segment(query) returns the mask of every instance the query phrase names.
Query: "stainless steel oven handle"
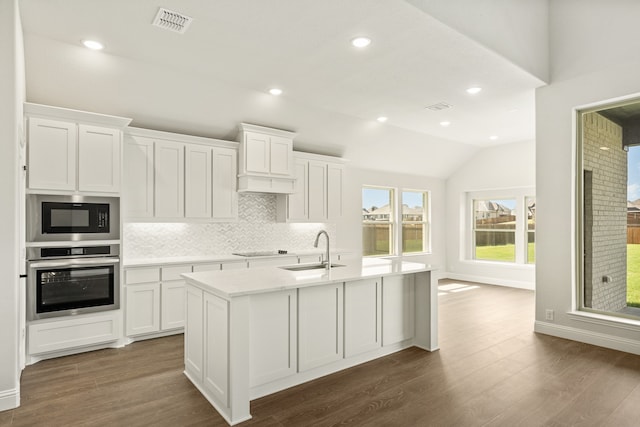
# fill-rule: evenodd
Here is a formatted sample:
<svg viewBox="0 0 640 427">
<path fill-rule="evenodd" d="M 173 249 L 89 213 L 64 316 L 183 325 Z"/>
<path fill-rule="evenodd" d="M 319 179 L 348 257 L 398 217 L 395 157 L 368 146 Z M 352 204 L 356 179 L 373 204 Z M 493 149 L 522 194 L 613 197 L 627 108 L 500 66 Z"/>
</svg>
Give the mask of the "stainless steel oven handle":
<svg viewBox="0 0 640 427">
<path fill-rule="evenodd" d="M 120 258 L 89 258 L 85 259 L 71 259 L 51 261 L 32 261 L 28 263 L 31 268 L 43 268 L 66 267 L 82 266 L 103 265 L 114 265 L 120 262 Z"/>
</svg>

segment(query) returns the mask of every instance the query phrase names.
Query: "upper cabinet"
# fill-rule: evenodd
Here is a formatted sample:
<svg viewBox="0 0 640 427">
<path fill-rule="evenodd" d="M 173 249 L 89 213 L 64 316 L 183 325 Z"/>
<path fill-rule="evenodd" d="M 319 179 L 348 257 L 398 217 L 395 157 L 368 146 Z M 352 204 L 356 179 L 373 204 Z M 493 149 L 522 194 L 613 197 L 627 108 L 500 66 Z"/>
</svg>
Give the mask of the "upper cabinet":
<svg viewBox="0 0 640 427">
<path fill-rule="evenodd" d="M 238 212 L 236 187 L 237 167 L 237 143 L 231 142 L 143 129 L 130 128 L 125 132 L 124 157 L 124 174 L 127 184 L 123 191 L 124 202 L 123 207 L 125 220 L 182 220 L 187 219 L 211 221 L 236 221 Z"/>
<path fill-rule="evenodd" d="M 284 222 L 318 222 L 337 221 L 342 217 L 343 209 L 343 196 L 344 166 L 343 159 L 306 153 L 294 152 L 295 185 L 293 194 L 279 195 L 277 205 L 278 220 Z"/>
<path fill-rule="evenodd" d="M 112 193 L 117 195 L 120 191 L 122 130 L 129 123 L 130 119 L 28 103 L 24 107 L 28 131 L 28 187 L 30 191 L 37 192 L 72 193 L 78 192 L 89 193 Z"/>
<path fill-rule="evenodd" d="M 245 192 L 284 193 L 293 193 L 295 185 L 293 154 L 293 139 L 296 134 L 291 132 L 242 123 L 239 127 L 238 141 L 240 142 L 239 159 L 238 191 Z"/>
</svg>

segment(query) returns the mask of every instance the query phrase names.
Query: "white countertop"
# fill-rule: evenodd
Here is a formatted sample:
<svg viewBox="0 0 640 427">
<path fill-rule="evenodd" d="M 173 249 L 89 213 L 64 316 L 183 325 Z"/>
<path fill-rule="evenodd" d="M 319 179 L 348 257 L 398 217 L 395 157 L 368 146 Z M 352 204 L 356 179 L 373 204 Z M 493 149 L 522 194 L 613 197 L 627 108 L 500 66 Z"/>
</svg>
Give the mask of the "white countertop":
<svg viewBox="0 0 640 427">
<path fill-rule="evenodd" d="M 310 255 L 319 255 L 325 251 L 319 250 L 298 250 L 282 254 L 278 254 L 254 257 L 248 257 L 229 254 L 216 254 L 201 256 L 154 257 L 152 258 L 124 258 L 123 263 L 123 267 L 133 267 L 157 265 L 188 264 L 206 263 L 239 262 L 244 262 L 251 260 L 274 258 L 281 258 Z M 340 254 L 349 253 L 350 251 L 335 249 L 331 249 L 332 254 Z"/>
<path fill-rule="evenodd" d="M 434 270 L 431 266 L 426 264 L 396 260 L 382 259 L 369 259 L 365 258 L 341 263 L 343 267 L 333 267 L 329 273 L 324 269 L 300 271 L 290 271 L 277 267 L 262 267 L 238 270 L 218 271 L 211 271 L 181 274 L 189 283 L 225 299 L 246 295 L 278 291 L 339 282 L 352 281 L 365 278 L 415 273 Z"/>
</svg>

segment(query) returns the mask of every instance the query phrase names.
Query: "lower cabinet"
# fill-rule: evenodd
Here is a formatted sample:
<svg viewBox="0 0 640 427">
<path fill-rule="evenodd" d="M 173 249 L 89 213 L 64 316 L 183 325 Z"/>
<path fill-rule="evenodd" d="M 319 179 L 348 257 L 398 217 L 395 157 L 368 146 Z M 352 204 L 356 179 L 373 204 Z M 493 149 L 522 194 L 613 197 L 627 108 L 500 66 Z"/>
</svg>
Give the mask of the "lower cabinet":
<svg viewBox="0 0 640 427">
<path fill-rule="evenodd" d="M 125 270 L 126 299 L 125 304 L 125 332 L 127 336 L 136 336 L 180 329 L 184 327 L 185 317 L 185 282 L 181 278 L 180 274 L 192 271 L 192 265 L 177 265 L 173 266 L 129 268 Z"/>
<path fill-rule="evenodd" d="M 336 361 L 343 359 L 343 283 L 317 286 L 305 288 L 300 288 L 298 294 L 298 355 L 299 371 L 304 371 Z"/>
<path fill-rule="evenodd" d="M 345 283 L 344 294 L 344 327 L 345 357 L 349 357 L 381 347 L 381 279 L 366 279 Z"/>
<path fill-rule="evenodd" d="M 250 301 L 250 386 L 253 387 L 297 373 L 297 294 L 295 290 L 252 295 Z"/>
<path fill-rule="evenodd" d="M 415 330 L 414 325 L 415 284 L 414 279 L 414 275 L 404 275 L 400 276 L 383 277 L 382 292 L 382 344 L 385 346 L 413 338 Z"/>
<path fill-rule="evenodd" d="M 226 407 L 229 406 L 228 361 L 228 335 L 229 331 L 228 324 L 228 302 L 211 294 L 205 293 L 203 302 L 204 306 L 204 357 L 203 386 L 213 396 Z"/>
</svg>

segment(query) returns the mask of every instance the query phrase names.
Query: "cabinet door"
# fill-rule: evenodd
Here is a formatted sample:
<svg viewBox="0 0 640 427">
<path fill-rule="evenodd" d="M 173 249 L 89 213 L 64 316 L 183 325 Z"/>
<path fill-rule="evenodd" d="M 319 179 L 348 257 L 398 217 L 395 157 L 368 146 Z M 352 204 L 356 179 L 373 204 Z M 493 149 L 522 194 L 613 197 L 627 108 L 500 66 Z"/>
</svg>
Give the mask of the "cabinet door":
<svg viewBox="0 0 640 427">
<path fill-rule="evenodd" d="M 297 368 L 296 357 L 297 339 L 296 335 L 297 315 L 296 290 L 291 291 L 252 295 L 250 301 L 250 386 L 252 387 L 270 382 L 296 373 Z"/>
<path fill-rule="evenodd" d="M 185 148 L 185 216 L 189 218 L 210 218 L 212 214 L 212 150 L 210 147 L 197 145 L 187 145 Z"/>
<path fill-rule="evenodd" d="M 155 160 L 154 164 L 155 176 L 155 216 L 162 218 L 180 218 L 184 217 L 184 144 L 168 141 L 155 141 Z"/>
<path fill-rule="evenodd" d="M 123 199 L 124 197 L 123 209 L 125 217 L 134 218 L 148 218 L 153 216 L 154 184 L 154 170 L 153 159 L 154 145 L 153 140 L 141 137 L 126 136 L 124 146 L 124 179 L 126 184 L 123 189 Z"/>
<path fill-rule="evenodd" d="M 205 339 L 204 358 L 204 376 L 203 385 L 214 397 L 226 407 L 229 405 L 228 390 L 228 325 L 228 302 L 211 294 L 204 294 L 204 335 Z"/>
<path fill-rule="evenodd" d="M 309 161 L 309 178 L 308 182 L 309 192 L 309 220 L 313 222 L 318 222 L 326 220 L 327 193 L 326 164 L 327 163 L 315 161 Z"/>
<path fill-rule="evenodd" d="M 383 321 L 382 332 L 382 341 L 384 346 L 400 342 L 414 337 L 414 294 L 415 292 L 413 275 L 405 275 L 403 276 L 395 276 L 383 278 L 382 303 L 382 317 Z"/>
<path fill-rule="evenodd" d="M 299 289 L 298 298 L 298 355 L 299 371 L 304 371 L 336 361 L 343 359 L 343 284 L 338 284 L 327 285 L 304 288 Z"/>
<path fill-rule="evenodd" d="M 160 283 L 151 283 L 147 284 L 131 285 L 126 287 L 126 335 L 131 336 L 155 332 L 160 330 Z"/>
<path fill-rule="evenodd" d="M 294 193 L 287 195 L 287 219 L 291 221 L 305 221 L 309 219 L 309 204 L 308 181 L 308 173 L 309 161 L 302 159 L 296 159 L 294 163 L 295 188 Z"/>
<path fill-rule="evenodd" d="M 268 135 L 251 132 L 245 132 L 245 142 L 244 151 L 246 170 L 247 173 L 269 173 L 270 169 L 269 150 L 270 139 Z"/>
<path fill-rule="evenodd" d="M 86 125 L 78 125 L 78 189 L 82 191 L 119 193 L 120 189 L 121 157 L 121 148 L 122 134 L 120 130 Z"/>
<path fill-rule="evenodd" d="M 269 171 L 272 175 L 287 176 L 292 176 L 293 170 L 293 159 L 292 157 L 293 149 L 292 145 L 293 143 L 291 139 L 277 136 L 270 136 L 270 143 Z"/>
<path fill-rule="evenodd" d="M 345 358 L 381 347 L 381 279 L 365 279 L 357 281 L 345 283 L 344 296 L 345 316 L 344 320 L 345 328 Z"/>
<path fill-rule="evenodd" d="M 181 280 L 164 282 L 161 285 L 161 328 L 163 330 L 175 329 L 184 327 L 185 321 L 185 282 Z"/>
<path fill-rule="evenodd" d="M 213 179 L 212 186 L 213 208 L 213 219 L 218 220 L 236 220 L 238 216 L 237 172 L 237 150 L 229 148 L 213 147 Z"/>
<path fill-rule="evenodd" d="M 185 292 L 187 317 L 185 324 L 185 344 L 184 355 L 185 371 L 191 375 L 196 381 L 201 382 L 203 378 L 203 359 L 204 355 L 203 336 L 203 291 L 191 286 L 187 286 Z"/>
<path fill-rule="evenodd" d="M 28 153 L 28 184 L 30 189 L 67 190 L 73 191 L 76 187 L 77 128 L 75 123 L 37 118 L 29 118 Z"/>
<path fill-rule="evenodd" d="M 327 219 L 330 221 L 334 221 L 340 219 L 343 214 L 343 193 L 344 175 L 345 169 L 343 165 L 329 163 L 327 167 Z"/>
</svg>

